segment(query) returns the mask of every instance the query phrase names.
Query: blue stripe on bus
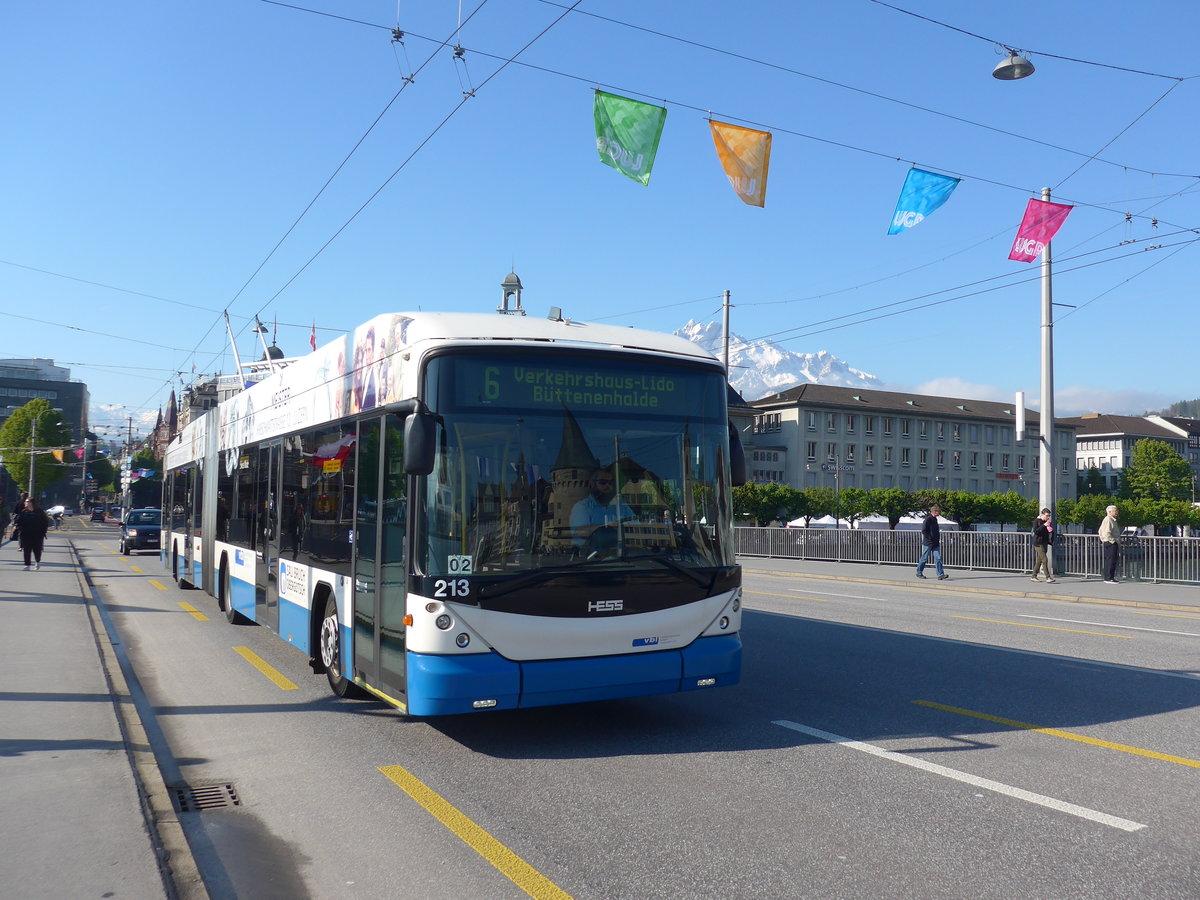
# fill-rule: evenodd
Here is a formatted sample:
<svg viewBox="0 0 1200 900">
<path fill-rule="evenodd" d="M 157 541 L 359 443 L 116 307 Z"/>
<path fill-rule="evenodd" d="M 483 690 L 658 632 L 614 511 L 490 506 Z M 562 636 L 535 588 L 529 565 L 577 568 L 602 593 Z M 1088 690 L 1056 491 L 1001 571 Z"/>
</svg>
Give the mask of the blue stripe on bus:
<svg viewBox="0 0 1200 900">
<path fill-rule="evenodd" d="M 306 652 L 310 651 L 309 642 L 309 611 L 294 602 L 281 597 L 279 601 L 279 635 L 294 646 Z"/>
<path fill-rule="evenodd" d="M 231 604 L 233 609 L 251 621 L 255 621 L 255 605 L 256 593 L 254 584 L 248 583 L 231 575 L 229 580 L 231 597 Z"/>
<path fill-rule="evenodd" d="M 474 700 L 495 700 L 495 710 L 652 695 L 698 689 L 697 679 L 715 678 L 717 685 L 728 686 L 739 682 L 742 649 L 739 635 L 724 635 L 699 639 L 684 649 L 637 654 L 517 663 L 503 658 L 496 653 L 440 656 L 409 652 L 408 657 L 408 714 L 418 716 L 453 714 L 474 711 Z"/>
</svg>

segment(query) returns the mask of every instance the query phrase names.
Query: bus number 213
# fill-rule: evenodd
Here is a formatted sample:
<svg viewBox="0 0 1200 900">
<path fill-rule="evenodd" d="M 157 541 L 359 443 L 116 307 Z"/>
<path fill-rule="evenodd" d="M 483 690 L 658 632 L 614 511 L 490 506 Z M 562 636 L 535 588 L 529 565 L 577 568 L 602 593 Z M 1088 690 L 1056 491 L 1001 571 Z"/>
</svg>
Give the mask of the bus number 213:
<svg viewBox="0 0 1200 900">
<path fill-rule="evenodd" d="M 434 583 L 434 597 L 441 598 L 452 597 L 465 597 L 469 596 L 470 590 L 469 580 L 465 579 L 437 579 Z"/>
</svg>

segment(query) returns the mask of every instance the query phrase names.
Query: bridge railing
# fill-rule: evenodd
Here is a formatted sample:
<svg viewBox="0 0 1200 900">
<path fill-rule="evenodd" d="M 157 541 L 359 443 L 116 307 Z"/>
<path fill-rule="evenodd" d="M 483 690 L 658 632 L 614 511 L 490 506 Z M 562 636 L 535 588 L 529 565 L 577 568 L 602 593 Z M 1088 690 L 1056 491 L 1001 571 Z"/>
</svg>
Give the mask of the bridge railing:
<svg viewBox="0 0 1200 900">
<path fill-rule="evenodd" d="M 912 530 L 751 527 L 735 528 L 738 555 L 915 566 L 921 551 L 921 532 Z M 1118 577 L 1125 579 L 1200 584 L 1200 538 L 1123 536 Z M 970 532 L 942 530 L 941 537 L 943 564 L 949 568 L 1020 572 L 1032 570 L 1034 555 L 1029 532 Z M 1053 550 L 1053 567 L 1056 574 L 1100 577 L 1104 554 L 1097 535 L 1058 534 Z"/>
</svg>

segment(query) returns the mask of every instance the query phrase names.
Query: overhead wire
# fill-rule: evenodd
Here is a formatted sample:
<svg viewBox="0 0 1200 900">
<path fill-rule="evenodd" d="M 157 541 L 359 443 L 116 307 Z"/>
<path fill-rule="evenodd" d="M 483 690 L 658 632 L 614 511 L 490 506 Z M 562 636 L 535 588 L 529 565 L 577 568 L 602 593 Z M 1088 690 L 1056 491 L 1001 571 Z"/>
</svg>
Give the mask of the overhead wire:
<svg viewBox="0 0 1200 900">
<path fill-rule="evenodd" d="M 1198 76 L 1175 76 L 1065 56 L 1025 48 L 1022 52 L 1038 56 L 1072 62 L 1163 79 L 1185 80 Z M 1006 42 L 996 40 L 915 12 L 908 10 L 880 0 L 868 0 L 871 2 L 917 19 L 990 43 L 1011 49 L 1012 45 Z"/>
</svg>

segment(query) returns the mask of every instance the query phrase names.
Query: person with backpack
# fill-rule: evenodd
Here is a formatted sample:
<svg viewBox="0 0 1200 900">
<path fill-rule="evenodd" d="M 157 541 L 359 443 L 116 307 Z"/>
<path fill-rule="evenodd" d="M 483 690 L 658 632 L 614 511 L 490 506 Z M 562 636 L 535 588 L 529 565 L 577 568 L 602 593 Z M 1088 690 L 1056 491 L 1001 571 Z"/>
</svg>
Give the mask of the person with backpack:
<svg viewBox="0 0 1200 900">
<path fill-rule="evenodd" d="M 1051 546 L 1053 542 L 1054 529 L 1051 511 L 1047 508 L 1043 508 L 1039 516 L 1035 519 L 1032 531 L 1032 540 L 1035 558 L 1031 579 L 1035 582 L 1039 581 L 1039 572 L 1044 570 L 1047 583 L 1055 583 L 1051 561 Z"/>
</svg>

